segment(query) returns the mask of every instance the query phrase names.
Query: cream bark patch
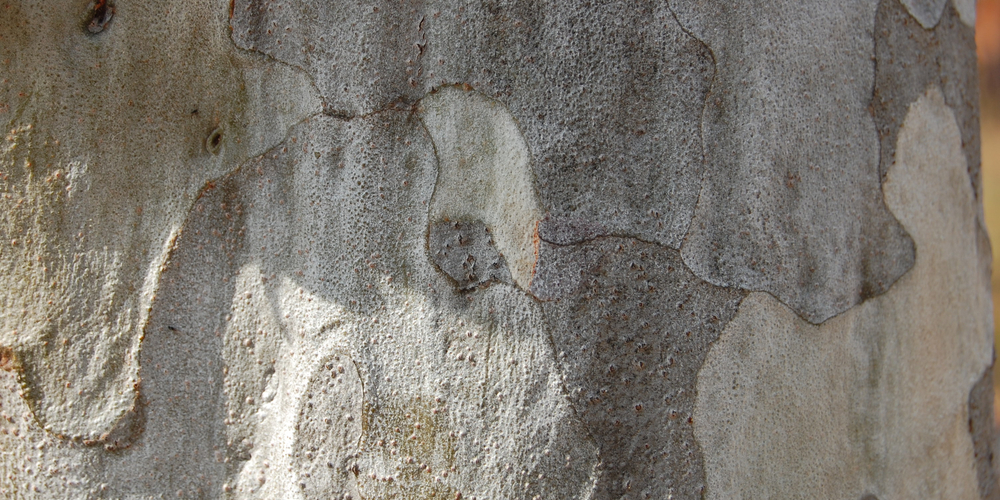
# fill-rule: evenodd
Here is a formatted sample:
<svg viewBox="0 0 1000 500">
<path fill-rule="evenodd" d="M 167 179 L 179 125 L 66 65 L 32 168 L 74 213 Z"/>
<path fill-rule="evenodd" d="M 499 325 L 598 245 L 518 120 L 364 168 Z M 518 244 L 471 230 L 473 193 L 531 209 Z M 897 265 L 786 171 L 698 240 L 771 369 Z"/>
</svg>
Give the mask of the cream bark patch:
<svg viewBox="0 0 1000 500">
<path fill-rule="evenodd" d="M 22 8 L 48 20 L 44 23 L 26 25 L 18 9 L 4 9 L 0 17 L 0 31 L 13 41 L 0 48 L 5 67 L 0 102 L 14 104 L 0 118 L 7 135 L 0 152 L 0 239 L 6 243 L 0 254 L 0 344 L 13 348 L 21 362 L 24 395 L 41 425 L 58 434 L 99 443 L 135 402 L 140 344 L 170 247 L 199 192 L 239 164 L 282 141 L 289 126 L 321 109 L 309 76 L 285 64 L 237 48 L 230 40 L 226 5 L 212 0 L 118 5 L 111 20 L 96 35 L 85 28 L 86 1 L 21 2 Z"/>
<path fill-rule="evenodd" d="M 954 6 L 960 17 L 961 21 L 969 27 L 974 29 L 976 22 L 976 0 L 953 0 Z"/>
<path fill-rule="evenodd" d="M 916 264 L 886 294 L 863 303 L 822 324 L 813 325 L 797 317 L 792 310 L 765 293 L 751 294 L 715 343 L 699 376 L 694 432 L 705 453 L 708 498 L 746 498 L 812 496 L 828 498 L 859 498 L 871 492 L 880 499 L 929 498 L 978 498 L 972 443 L 968 428 L 967 403 L 969 392 L 991 360 L 989 283 L 978 267 L 975 203 L 954 115 L 944 102 L 940 91 L 933 87 L 912 104 L 900 133 L 895 162 L 883 187 L 887 204 L 915 240 L 918 250 Z"/>
<path fill-rule="evenodd" d="M 535 227 L 543 215 L 535 192 L 531 166 L 531 154 L 515 121 L 503 105 L 481 94 L 452 87 L 444 87 L 421 101 L 420 115 L 433 141 L 438 160 L 438 178 L 430 208 L 430 221 L 435 222 L 451 220 L 482 221 L 491 230 L 496 247 L 506 260 L 513 280 L 524 290 L 529 289 L 535 260 Z"/>
<path fill-rule="evenodd" d="M 931 29 L 936 26 L 947 3 L 947 0 L 900 0 L 914 18 L 926 29 Z"/>
</svg>

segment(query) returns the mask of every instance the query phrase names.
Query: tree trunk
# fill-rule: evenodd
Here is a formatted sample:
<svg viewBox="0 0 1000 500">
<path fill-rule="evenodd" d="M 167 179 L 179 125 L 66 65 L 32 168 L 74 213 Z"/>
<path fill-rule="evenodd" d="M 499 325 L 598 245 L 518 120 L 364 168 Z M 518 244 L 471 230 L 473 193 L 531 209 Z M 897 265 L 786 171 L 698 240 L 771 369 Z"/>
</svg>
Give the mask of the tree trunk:
<svg viewBox="0 0 1000 500">
<path fill-rule="evenodd" d="M 353 2 L 234 0 L 17 0 L 0 2 L 0 119 L 7 127 L 0 154 L 2 322 L 0 329 L 0 488 L 5 498 L 135 498 L 164 497 L 330 499 L 1000 498 L 994 466 L 990 252 L 982 218 L 972 0 L 899 0 L 832 2 L 724 0 L 657 1 Z"/>
</svg>

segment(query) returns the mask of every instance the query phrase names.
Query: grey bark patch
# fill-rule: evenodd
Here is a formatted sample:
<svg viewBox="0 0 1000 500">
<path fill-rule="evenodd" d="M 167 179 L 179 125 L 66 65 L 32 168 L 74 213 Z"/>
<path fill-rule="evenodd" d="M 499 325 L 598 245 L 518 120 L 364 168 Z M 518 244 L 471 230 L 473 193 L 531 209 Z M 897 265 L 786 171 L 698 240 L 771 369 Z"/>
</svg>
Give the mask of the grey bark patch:
<svg viewBox="0 0 1000 500">
<path fill-rule="evenodd" d="M 714 70 L 711 53 L 697 40 L 683 32 L 664 3 L 649 0 L 568 4 L 554 1 L 466 2 L 406 2 L 407 7 L 387 7 L 377 2 L 341 3 L 306 1 L 276 8 L 261 0 L 235 2 L 233 38 L 239 46 L 258 50 L 307 69 L 313 76 L 329 108 L 344 116 L 356 116 L 387 108 L 400 97 L 412 101 L 443 85 L 464 83 L 505 104 L 521 128 L 534 159 L 533 169 L 542 207 L 557 217 L 577 217 L 603 224 L 614 234 L 633 236 L 678 248 L 691 218 L 703 173 L 700 118 Z"/>
<path fill-rule="evenodd" d="M 548 266 L 556 266 L 555 273 L 576 274 L 568 294 L 543 304 L 572 403 L 597 443 L 601 462 L 594 498 L 700 498 L 705 479 L 702 452 L 694 437 L 692 416 L 697 374 L 712 343 L 736 311 L 744 292 L 720 288 L 702 281 L 686 268 L 675 250 L 630 239 L 608 237 L 573 246 L 544 245 L 539 256 L 539 272 L 549 273 Z"/>
<path fill-rule="evenodd" d="M 530 292 L 537 298 L 544 301 L 557 300 L 573 294 L 578 289 L 588 273 L 595 269 L 601 257 L 601 249 L 593 245 L 578 245 L 563 247 L 541 240 L 538 251 L 539 259 L 536 264 Z"/>
<path fill-rule="evenodd" d="M 682 250 L 683 259 L 697 275 L 715 284 L 770 292 L 811 322 L 820 323 L 871 296 L 882 293 L 914 264 L 914 244 L 883 203 L 878 174 L 878 141 L 868 108 L 874 76 L 872 61 L 875 8 L 874 2 L 803 3 L 790 1 L 753 5 L 749 2 L 672 3 L 682 25 L 712 48 L 718 69 L 704 115 L 703 128 L 707 169 L 699 201 Z M 817 10 L 828 20 L 815 23 Z"/>
<path fill-rule="evenodd" d="M 377 1 L 355 2 L 330 2 L 306 1 L 283 4 L 278 9 L 270 2 L 262 0 L 235 0 L 232 21 L 232 39 L 239 47 L 264 53 L 303 69 L 312 75 L 326 105 L 349 116 L 365 114 L 384 107 L 402 95 L 414 101 L 429 90 L 409 83 L 421 80 L 421 59 L 427 43 L 421 35 L 427 16 L 418 2 L 406 1 L 407 6 L 389 6 Z"/>
<path fill-rule="evenodd" d="M 495 28 L 513 33 L 510 41 L 521 46 L 516 50 L 490 48 L 510 62 L 510 89 L 497 88 L 522 126 L 537 161 L 535 169 L 542 207 L 554 217 L 580 218 L 605 226 L 612 235 L 631 236 L 679 249 L 694 208 L 703 171 L 699 120 L 714 71 L 711 54 L 703 44 L 684 33 L 662 1 L 584 3 L 568 9 L 564 3 L 546 6 L 555 14 L 538 21 L 537 31 L 502 25 Z M 481 67 L 464 54 L 461 61 L 447 61 L 445 65 L 466 66 L 467 78 L 480 78 L 470 71 Z M 517 19 L 539 18 L 518 13 Z M 496 45 L 509 43 L 496 39 Z"/>
<path fill-rule="evenodd" d="M 996 433 L 994 417 L 994 400 L 993 373 L 994 365 L 990 365 L 984 372 L 982 376 L 973 386 L 970 391 L 968 400 L 969 422 L 969 429 L 972 439 L 975 456 L 976 475 L 979 485 L 979 491 L 981 499 L 992 500 L 1000 499 L 1000 479 L 998 475 L 996 459 Z"/>
<path fill-rule="evenodd" d="M 363 397 L 363 387 L 357 371 L 347 354 L 330 355 L 309 380 L 304 398 L 300 401 L 299 415 L 295 429 L 294 460 L 297 474 L 300 482 L 298 486 L 305 499 L 338 499 L 347 496 L 361 497 L 357 490 L 355 473 L 352 469 L 362 431 L 361 417 Z"/>
<path fill-rule="evenodd" d="M 458 284 L 459 288 L 465 290 L 484 285 L 494 281 L 513 284 L 509 271 L 504 260 L 495 247 L 488 229 L 482 221 L 463 222 L 459 221 L 433 223 L 429 230 L 429 250 L 435 264 Z"/>
<path fill-rule="evenodd" d="M 900 3 L 904 5 L 909 12 L 919 23 L 924 29 L 931 29 L 936 26 L 946 5 L 949 0 L 899 0 Z"/>
<path fill-rule="evenodd" d="M 945 8 L 940 22 L 934 30 L 926 30 L 913 21 L 899 2 L 894 0 L 884 0 L 880 2 L 875 22 L 876 79 L 871 106 L 880 140 L 880 173 L 883 179 L 894 161 L 898 133 L 910 106 L 932 83 L 940 88 L 948 105 L 953 111 L 959 126 L 970 179 L 977 199 L 981 197 L 981 173 L 978 82 L 975 71 L 969 71 L 977 65 L 974 30 L 962 22 L 957 12 L 950 4 Z"/>
</svg>

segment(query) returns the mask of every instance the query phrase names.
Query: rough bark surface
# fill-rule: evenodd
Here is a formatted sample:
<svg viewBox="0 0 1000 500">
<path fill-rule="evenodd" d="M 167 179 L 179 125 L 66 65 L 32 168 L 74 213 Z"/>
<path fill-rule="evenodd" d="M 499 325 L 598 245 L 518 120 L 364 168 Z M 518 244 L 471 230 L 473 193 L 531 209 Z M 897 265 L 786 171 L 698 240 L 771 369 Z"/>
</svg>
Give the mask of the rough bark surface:
<svg viewBox="0 0 1000 500">
<path fill-rule="evenodd" d="M 988 239 L 982 226 L 971 1 L 769 1 L 463 1 L 173 0 L 158 2 L 0 0 L 0 256 L 0 492 L 7 498 L 630 498 L 996 498 L 998 489 L 993 453 Z"/>
</svg>

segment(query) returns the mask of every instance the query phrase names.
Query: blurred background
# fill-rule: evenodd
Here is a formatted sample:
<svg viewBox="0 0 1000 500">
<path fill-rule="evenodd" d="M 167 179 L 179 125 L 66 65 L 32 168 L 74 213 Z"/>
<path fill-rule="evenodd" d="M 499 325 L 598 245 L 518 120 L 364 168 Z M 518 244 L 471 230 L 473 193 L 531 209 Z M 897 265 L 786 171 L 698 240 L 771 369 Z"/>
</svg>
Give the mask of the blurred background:
<svg viewBox="0 0 1000 500">
<path fill-rule="evenodd" d="M 981 110 L 982 167 L 983 185 L 983 201 L 986 222 L 993 246 L 993 273 L 992 278 L 994 321 L 995 326 L 994 333 L 995 345 L 1000 346 L 1000 0 L 977 0 L 976 38 L 979 67 Z M 1000 369 L 994 369 L 994 413 L 996 426 L 1000 428 Z"/>
</svg>

